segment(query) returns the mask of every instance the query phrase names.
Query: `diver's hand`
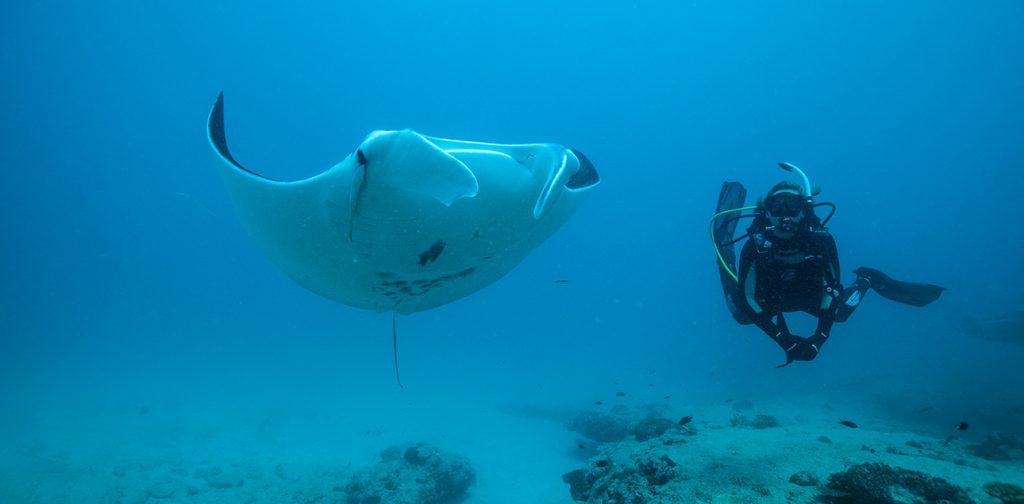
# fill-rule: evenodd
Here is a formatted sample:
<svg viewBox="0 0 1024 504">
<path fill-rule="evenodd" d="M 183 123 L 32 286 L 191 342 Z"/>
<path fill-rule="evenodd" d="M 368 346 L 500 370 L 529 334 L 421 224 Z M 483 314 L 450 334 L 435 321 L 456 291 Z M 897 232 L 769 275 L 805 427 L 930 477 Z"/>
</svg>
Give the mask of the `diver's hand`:
<svg viewBox="0 0 1024 504">
<path fill-rule="evenodd" d="M 787 357 L 799 361 L 810 361 L 817 357 L 820 348 L 806 340 L 794 348 L 791 352 L 787 353 Z"/>
<path fill-rule="evenodd" d="M 795 360 L 800 361 L 810 361 L 816 358 L 825 342 L 829 338 L 827 333 L 819 332 L 808 338 L 804 339 L 793 348 L 787 352 L 787 364 Z"/>
<path fill-rule="evenodd" d="M 791 334 L 788 330 L 780 328 L 775 334 L 770 337 L 785 351 L 788 352 L 807 339 Z"/>
<path fill-rule="evenodd" d="M 798 350 L 806 345 L 806 339 L 792 334 L 787 329 L 780 329 L 772 338 L 784 351 L 786 355 L 786 363 L 775 367 L 783 367 L 789 364 L 795 360 L 801 360 L 796 358 Z"/>
<path fill-rule="evenodd" d="M 828 333 L 819 331 L 817 333 L 807 339 L 807 344 L 813 346 L 815 353 L 820 351 L 822 347 L 829 337 Z"/>
</svg>

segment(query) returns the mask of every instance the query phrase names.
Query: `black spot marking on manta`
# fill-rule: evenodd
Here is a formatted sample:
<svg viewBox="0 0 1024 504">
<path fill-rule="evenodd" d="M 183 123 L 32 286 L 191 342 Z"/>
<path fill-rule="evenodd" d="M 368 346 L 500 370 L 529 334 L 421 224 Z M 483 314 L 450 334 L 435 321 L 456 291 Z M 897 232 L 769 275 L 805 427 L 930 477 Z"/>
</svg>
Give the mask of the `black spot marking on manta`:
<svg viewBox="0 0 1024 504">
<path fill-rule="evenodd" d="M 454 279 L 469 276 L 475 272 L 475 267 L 471 267 L 451 274 L 447 274 L 439 277 L 426 279 L 417 279 L 410 282 L 405 280 L 400 279 L 380 282 L 380 289 L 381 294 L 393 300 L 410 296 L 420 296 L 428 293 L 435 288 L 443 286 L 445 282 Z M 385 275 L 377 274 L 383 278 Z M 391 279 L 395 275 L 390 275 Z"/>
<path fill-rule="evenodd" d="M 425 266 L 428 262 L 432 262 L 436 261 L 443 251 L 445 247 L 445 242 L 441 240 L 438 240 L 431 245 L 429 249 L 419 255 L 419 266 Z"/>
<path fill-rule="evenodd" d="M 361 149 L 357 149 L 357 158 L 359 165 L 365 165 L 367 164 L 367 160 L 364 153 Z"/>
</svg>

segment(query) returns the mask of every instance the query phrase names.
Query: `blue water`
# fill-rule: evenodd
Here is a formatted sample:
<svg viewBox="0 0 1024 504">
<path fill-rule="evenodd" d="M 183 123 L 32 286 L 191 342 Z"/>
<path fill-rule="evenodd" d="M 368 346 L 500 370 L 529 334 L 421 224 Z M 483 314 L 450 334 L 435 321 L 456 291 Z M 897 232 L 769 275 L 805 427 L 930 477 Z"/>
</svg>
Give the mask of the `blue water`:
<svg viewBox="0 0 1024 504">
<path fill-rule="evenodd" d="M 89 448 L 117 446 L 129 457 L 163 453 L 146 433 L 145 419 L 204 417 L 212 430 L 254 425 L 271 410 L 286 418 L 358 411 L 361 424 L 325 432 L 340 447 L 379 421 L 385 434 L 364 446 L 368 454 L 400 441 L 442 440 L 450 407 L 492 412 L 503 403 L 575 406 L 624 387 L 637 396 L 707 402 L 738 396 L 778 398 L 823 395 L 880 407 L 935 431 L 970 419 L 978 439 L 994 429 L 1024 434 L 1023 345 L 969 339 L 959 331 L 964 315 L 991 316 L 1019 310 L 1024 293 L 1017 211 L 1024 182 L 1024 4 L 1017 2 L 483 2 L 320 2 L 315 5 L 256 2 L 18 2 L 4 7 L 0 23 L 0 232 L 0 434 L 56 454 L 70 438 L 90 439 Z M 231 149 L 244 164 L 273 178 L 302 179 L 341 161 L 373 129 L 412 128 L 428 135 L 503 143 L 554 142 L 586 152 L 601 174 L 602 184 L 569 222 L 508 276 L 475 295 L 435 310 L 398 319 L 404 390 L 392 381 L 390 317 L 331 303 L 292 283 L 259 251 L 237 220 L 205 136 L 206 113 L 220 90 L 226 94 Z M 830 225 L 840 248 L 844 281 L 858 265 L 949 288 L 937 303 L 919 310 L 871 296 L 814 361 L 776 370 L 782 352 L 755 328 L 736 326 L 724 306 L 706 228 L 722 180 L 741 180 L 755 196 L 786 176 L 774 163 L 784 160 L 799 164 L 840 210 Z M 322 460 L 317 441 L 288 441 L 290 461 Z M 922 418 L 900 408 L 934 405 L 938 414 Z M 517 444 L 516 436 L 497 427 L 485 435 Z M 363 465 L 339 451 L 335 463 Z"/>
</svg>

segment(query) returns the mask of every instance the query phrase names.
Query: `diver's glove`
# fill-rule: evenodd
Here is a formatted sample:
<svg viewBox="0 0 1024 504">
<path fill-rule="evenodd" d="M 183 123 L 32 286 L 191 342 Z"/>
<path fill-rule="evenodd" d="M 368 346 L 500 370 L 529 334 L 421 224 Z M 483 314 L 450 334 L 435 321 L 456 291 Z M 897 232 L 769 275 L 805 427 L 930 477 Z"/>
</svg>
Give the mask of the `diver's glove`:
<svg viewBox="0 0 1024 504">
<path fill-rule="evenodd" d="M 829 337 L 828 333 L 822 331 L 818 331 L 817 333 L 810 337 L 806 340 L 808 344 L 812 346 L 817 353 L 821 348 L 828 339 Z"/>
<path fill-rule="evenodd" d="M 772 338 L 787 354 L 806 342 L 806 339 L 792 334 L 787 329 L 780 329 Z"/>
<path fill-rule="evenodd" d="M 794 350 L 794 360 L 810 361 L 815 358 L 828 338 L 828 334 L 820 331 L 808 338 Z"/>
<path fill-rule="evenodd" d="M 795 360 L 810 360 L 797 358 L 802 354 L 801 349 L 807 346 L 806 339 L 792 334 L 787 329 L 782 328 L 771 338 L 784 350 L 786 357 L 786 362 L 776 367 L 783 367 L 789 364 Z"/>
<path fill-rule="evenodd" d="M 823 332 L 818 332 L 807 339 L 794 336 L 796 343 L 791 347 L 787 349 L 784 347 L 786 354 L 786 363 L 776 367 L 784 367 L 794 361 L 810 361 L 815 359 L 824 343 L 828 339 L 828 335 Z"/>
</svg>

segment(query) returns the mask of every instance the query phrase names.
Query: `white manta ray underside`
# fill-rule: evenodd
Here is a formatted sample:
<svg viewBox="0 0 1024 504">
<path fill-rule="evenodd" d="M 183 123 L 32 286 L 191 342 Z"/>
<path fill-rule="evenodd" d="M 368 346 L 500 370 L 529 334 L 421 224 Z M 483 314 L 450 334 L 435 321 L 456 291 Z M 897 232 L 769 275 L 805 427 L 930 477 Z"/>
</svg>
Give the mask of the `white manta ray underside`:
<svg viewBox="0 0 1024 504">
<path fill-rule="evenodd" d="M 566 221 L 599 182 L 593 165 L 580 152 L 552 144 L 505 145 L 432 138 L 410 131 L 374 131 L 344 161 L 309 179 L 287 182 L 271 180 L 246 169 L 233 158 L 226 143 L 222 94 L 213 106 L 208 121 L 209 141 L 218 155 L 220 170 L 244 225 L 272 261 L 300 285 L 327 298 L 359 308 L 407 313 L 430 309 L 467 296 L 501 278 Z"/>
</svg>

